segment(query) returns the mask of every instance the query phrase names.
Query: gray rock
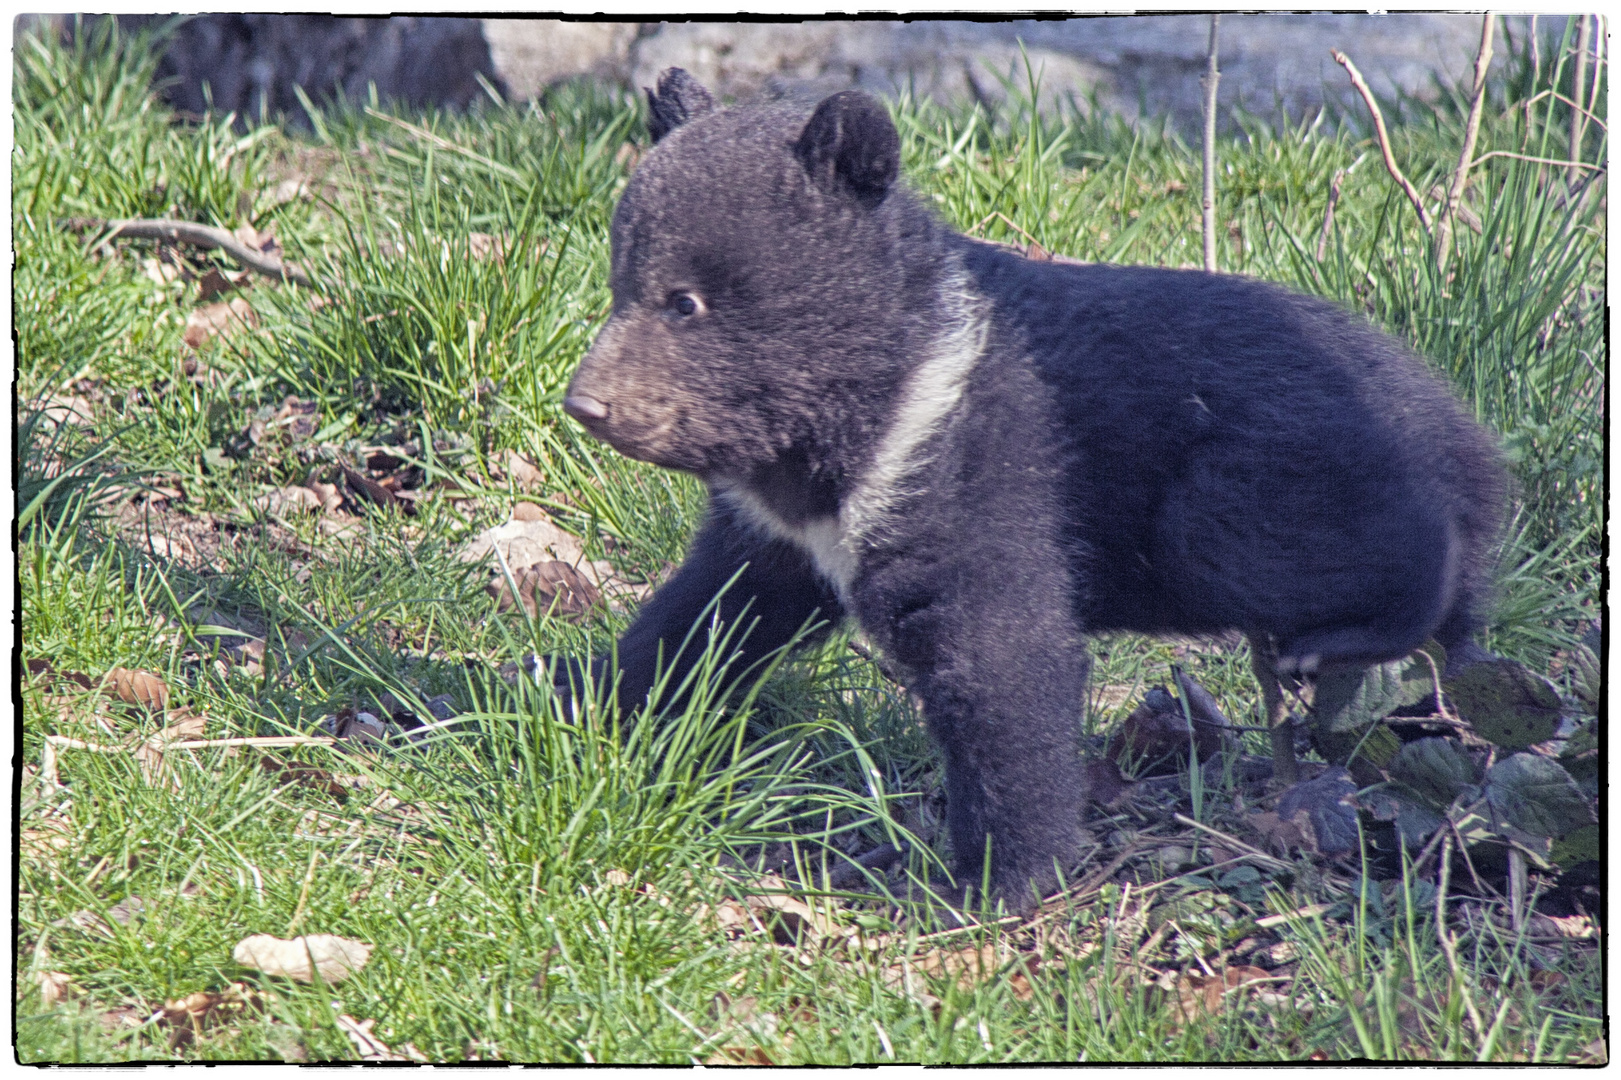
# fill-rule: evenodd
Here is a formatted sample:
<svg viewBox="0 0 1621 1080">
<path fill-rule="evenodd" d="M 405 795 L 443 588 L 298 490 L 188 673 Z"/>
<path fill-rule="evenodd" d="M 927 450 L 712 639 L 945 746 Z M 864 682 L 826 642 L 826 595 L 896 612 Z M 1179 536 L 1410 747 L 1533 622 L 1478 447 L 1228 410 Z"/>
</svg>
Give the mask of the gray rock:
<svg viewBox="0 0 1621 1080">
<path fill-rule="evenodd" d="M 540 96 L 550 85 L 571 78 L 588 75 L 624 82 L 628 74 L 627 59 L 642 24 L 606 22 L 570 22 L 540 19 L 483 19 L 482 29 L 495 71 L 500 74 L 513 100 L 527 100 Z"/>
<path fill-rule="evenodd" d="M 176 31 L 159 72 L 171 103 L 184 111 L 203 112 L 207 84 L 216 112 L 286 114 L 295 124 L 305 122 L 294 85 L 319 102 L 337 94 L 362 104 L 374 84 L 379 97 L 421 106 L 464 106 L 483 92 L 477 75 L 514 100 L 533 99 L 561 80 L 585 75 L 636 86 L 652 86 L 662 68 L 681 65 L 723 98 L 744 99 L 760 95 L 810 97 L 855 86 L 890 97 L 906 91 L 940 100 L 979 100 L 993 108 L 1026 83 L 1025 62 L 1039 75 L 1045 108 L 1072 101 L 1084 112 L 1092 102 L 1130 118 L 1169 113 L 1186 136 L 1196 132 L 1209 20 L 1207 15 L 1154 15 L 1012 20 L 812 21 L 789 23 L 652 23 L 408 17 L 365 19 L 326 16 L 232 14 L 195 16 Z M 1479 36 L 1479 16 L 1407 13 L 1384 15 L 1263 13 L 1222 17 L 1220 104 L 1225 122 L 1236 107 L 1268 119 L 1309 116 L 1326 103 L 1360 109 L 1345 75 L 1328 55 L 1336 46 L 1350 54 L 1378 93 L 1433 97 L 1436 85 L 1468 78 Z M 72 30 L 71 18 L 19 17 L 16 31 Z M 165 16 L 118 16 L 122 28 L 154 24 Z M 1540 21 L 1545 34 L 1558 35 L 1565 20 L 1553 16 Z M 1509 33 L 1524 36 L 1526 18 L 1505 18 Z M 1498 63 L 1508 50 L 1499 36 Z"/>
<path fill-rule="evenodd" d="M 1169 112 L 1186 132 L 1195 130 L 1210 23 L 1205 14 L 1004 21 L 812 22 L 797 24 L 668 23 L 630 43 L 629 65 L 636 85 L 651 85 L 663 67 L 682 66 L 723 97 L 824 93 L 853 86 L 891 96 L 904 90 L 942 100 L 974 98 L 993 106 L 1027 85 L 1026 62 L 1039 76 L 1044 105 L 1073 100 L 1085 111 L 1093 94 L 1100 106 L 1132 118 Z M 1328 53 L 1337 46 L 1349 53 L 1377 92 L 1433 96 L 1435 81 L 1458 81 L 1469 75 L 1479 35 L 1478 15 L 1397 14 L 1388 16 L 1261 14 L 1223 16 L 1220 39 L 1220 105 L 1226 113 L 1236 106 L 1265 117 L 1307 115 L 1326 103 L 1355 104 L 1347 78 Z"/>
</svg>

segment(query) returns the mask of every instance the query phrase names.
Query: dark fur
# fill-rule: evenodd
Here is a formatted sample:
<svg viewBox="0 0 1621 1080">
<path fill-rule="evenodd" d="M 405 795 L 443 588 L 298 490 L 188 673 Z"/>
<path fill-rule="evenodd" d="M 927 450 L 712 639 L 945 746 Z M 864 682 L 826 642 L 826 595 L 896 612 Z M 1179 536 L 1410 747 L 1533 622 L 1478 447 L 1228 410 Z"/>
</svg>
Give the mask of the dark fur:
<svg viewBox="0 0 1621 1080">
<path fill-rule="evenodd" d="M 1332 305 L 1245 278 L 1188 271 L 1031 262 L 953 234 L 895 183 L 899 142 L 883 108 L 859 93 L 836 94 L 808 117 L 785 106 L 720 111 L 685 73 L 665 76 L 652 100 L 658 144 L 631 179 L 613 220 L 613 315 L 571 383 L 567 407 L 595 433 L 631 456 L 700 475 L 715 493 L 710 517 L 676 576 L 649 602 L 619 645 L 621 702 L 638 705 L 650 688 L 660 645 L 668 659 L 725 580 L 747 567 L 720 605 L 723 619 L 757 618 L 739 657 L 747 665 L 778 648 L 809 619 L 853 617 L 906 674 L 944 755 L 952 836 L 962 872 L 976 882 L 988 836 L 995 884 L 1019 904 L 1076 856 L 1083 783 L 1075 745 L 1089 665 L 1082 634 L 1097 630 L 1198 633 L 1238 628 L 1289 661 L 1349 667 L 1399 657 L 1432 636 L 1463 647 L 1482 617 L 1506 483 L 1493 443 L 1423 365 L 1395 342 Z M 865 538 L 842 597 L 794 532 L 836 513 L 861 483 L 901 410 L 908 379 L 933 352 L 961 281 L 981 300 L 986 340 L 958 402 L 922 447 L 883 526 Z"/>
</svg>

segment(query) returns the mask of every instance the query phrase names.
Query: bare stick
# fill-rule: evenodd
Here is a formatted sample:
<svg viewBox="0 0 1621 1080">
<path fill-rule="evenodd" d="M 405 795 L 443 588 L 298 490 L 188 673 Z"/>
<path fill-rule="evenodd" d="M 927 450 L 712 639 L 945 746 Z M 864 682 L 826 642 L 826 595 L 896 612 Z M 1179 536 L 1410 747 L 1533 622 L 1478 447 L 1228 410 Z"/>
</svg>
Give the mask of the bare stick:
<svg viewBox="0 0 1621 1080">
<path fill-rule="evenodd" d="M 313 288 L 314 284 L 302 270 L 284 264 L 281 260 L 250 248 L 226 230 L 190 222 L 166 219 L 131 219 L 104 223 L 97 221 L 68 221 L 69 228 L 84 227 L 108 230 L 102 238 L 103 243 L 119 237 L 154 240 L 174 245 L 185 244 L 206 249 L 217 248 L 224 251 L 247 268 L 264 276 L 292 281 L 302 286 Z"/>
<path fill-rule="evenodd" d="M 1605 21 L 1602 15 L 1597 14 L 1593 15 L 1596 31 L 1594 45 L 1594 75 L 1588 105 L 1586 109 L 1587 122 L 1597 122 L 1593 116 L 1602 79 L 1604 53 L 1606 46 Z"/>
<path fill-rule="evenodd" d="M 1172 817 L 1180 823 L 1211 834 L 1227 845 L 1244 852 L 1251 857 L 1259 858 L 1279 868 L 1288 869 L 1292 868 L 1290 863 L 1279 859 L 1221 831 L 1176 812 Z"/>
<path fill-rule="evenodd" d="M 335 746 L 339 740 L 332 737 L 291 736 L 270 736 L 191 740 L 164 741 L 164 749 L 196 749 L 218 747 L 259 747 L 263 748 L 309 746 Z M 104 753 L 123 753 L 133 749 L 132 745 L 116 746 L 90 743 L 69 737 L 57 735 L 45 735 L 46 744 L 50 746 Z"/>
<path fill-rule="evenodd" d="M 1421 223 L 1426 231 L 1433 231 L 1432 220 L 1417 189 L 1405 176 L 1396 162 L 1390 144 L 1387 130 L 1382 114 L 1372 93 L 1361 73 L 1344 53 L 1336 49 L 1330 51 L 1333 58 L 1346 69 L 1354 87 L 1362 97 L 1370 112 L 1374 123 L 1376 136 L 1387 170 L 1402 188 L 1417 212 Z"/>
<path fill-rule="evenodd" d="M 1474 160 L 1473 165 L 1478 165 L 1482 162 L 1495 157 L 1504 157 L 1529 163 L 1566 167 L 1572 169 L 1602 172 L 1606 169 L 1605 165 L 1570 160 L 1546 158 L 1505 151 L 1491 151 Z"/>
<path fill-rule="evenodd" d="M 1333 178 L 1315 256 L 1317 262 L 1322 262 L 1325 257 L 1326 249 L 1330 235 L 1336 206 L 1340 196 L 1342 183 L 1347 170 L 1341 169 L 1336 172 Z"/>
<path fill-rule="evenodd" d="M 1436 231 L 1435 250 L 1438 268 L 1444 271 L 1450 251 L 1453 228 L 1462 194 L 1467 182 L 1479 129 L 1485 94 L 1486 78 L 1492 55 L 1492 41 L 1497 16 L 1489 12 L 1483 16 L 1481 39 L 1475 64 L 1472 102 L 1466 125 L 1464 142 Z"/>
<path fill-rule="evenodd" d="M 1585 95 L 1588 55 L 1591 45 L 1591 23 L 1587 15 L 1578 15 L 1579 27 L 1573 98 L 1579 102 Z M 1569 158 L 1573 163 L 1581 159 L 1581 146 L 1584 134 L 1583 113 L 1579 107 L 1572 112 L 1569 145 Z M 1569 183 L 1577 179 L 1576 170 L 1571 168 L 1568 172 Z"/>
<path fill-rule="evenodd" d="M 1215 154 L 1217 89 L 1220 76 L 1218 65 L 1218 46 L 1219 14 L 1211 14 L 1206 73 L 1201 81 L 1203 86 L 1203 166 L 1202 225 L 1204 270 L 1214 273 L 1217 269 L 1215 238 L 1216 231 L 1215 212 Z"/>
<path fill-rule="evenodd" d="M 1591 110 L 1570 98 L 1554 90 L 1544 90 L 1525 101 L 1522 105 L 1529 106 L 1545 98 L 1551 98 L 1575 108 L 1583 111 L 1585 115 L 1585 124 L 1591 124 L 1607 132 L 1607 125 L 1593 114 Z M 1505 118 L 1516 108 L 1522 107 L 1517 105 L 1503 114 Z M 1596 98 L 1596 88 L 1594 92 Z"/>
<path fill-rule="evenodd" d="M 1533 68 L 1531 85 L 1535 86 L 1540 77 L 1540 55 L 1537 24 L 1539 16 L 1532 14 L 1530 21 L 1530 43 Z"/>
</svg>

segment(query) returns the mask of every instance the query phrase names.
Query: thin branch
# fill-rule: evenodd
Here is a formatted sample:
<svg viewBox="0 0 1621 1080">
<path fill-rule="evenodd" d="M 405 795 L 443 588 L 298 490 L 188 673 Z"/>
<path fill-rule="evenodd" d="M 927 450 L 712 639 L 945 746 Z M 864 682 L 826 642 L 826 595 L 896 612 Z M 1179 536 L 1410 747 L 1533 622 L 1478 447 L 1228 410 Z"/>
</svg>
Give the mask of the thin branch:
<svg viewBox="0 0 1621 1080">
<path fill-rule="evenodd" d="M 69 219 L 65 226 L 73 231 L 107 230 L 97 244 L 118 238 L 155 240 L 173 245 L 186 244 L 202 249 L 221 249 L 248 269 L 265 276 L 294 282 L 308 288 L 315 288 L 314 282 L 300 269 L 283 263 L 280 259 L 248 247 L 227 230 L 197 223 L 167 219 L 133 219 L 104 222 L 93 219 Z"/>
<path fill-rule="evenodd" d="M 1263 860 L 1283 869 L 1291 869 L 1292 865 L 1221 831 L 1179 813 L 1173 813 L 1173 819 L 1180 823 L 1211 834 L 1232 848 Z"/>
<path fill-rule="evenodd" d="M 1478 134 L 1484 102 L 1487 73 L 1490 65 L 1496 16 L 1489 12 L 1483 16 L 1481 38 L 1475 64 L 1473 93 L 1463 144 L 1441 214 L 1435 239 L 1437 266 L 1444 271 L 1449 254 L 1458 205 L 1467 182 Z"/>
<path fill-rule="evenodd" d="M 1503 114 L 1505 118 L 1518 108 L 1530 106 L 1543 99 L 1550 97 L 1575 109 L 1583 111 L 1586 117 L 1586 123 L 1590 123 L 1607 132 L 1607 125 L 1592 112 L 1570 98 L 1554 90 L 1544 90 L 1523 102 L 1512 107 Z"/>
<path fill-rule="evenodd" d="M 304 736 L 264 736 L 210 739 L 165 741 L 161 744 L 167 749 L 196 749 L 220 747 L 243 747 L 280 748 L 302 746 L 334 746 L 340 741 L 332 737 Z M 115 745 L 95 744 L 61 735 L 45 735 L 47 745 L 64 748 L 114 754 L 128 752 L 133 749 L 133 745 Z"/>
<path fill-rule="evenodd" d="M 1203 161 L 1202 228 L 1204 268 L 1207 272 L 1216 273 L 1215 170 L 1216 103 L 1220 74 L 1218 66 L 1218 37 L 1220 14 L 1211 15 L 1206 71 L 1201 81 L 1203 88 Z"/>
<path fill-rule="evenodd" d="M 1527 155 L 1509 151 L 1491 151 L 1475 159 L 1471 164 L 1472 168 L 1489 159 L 1496 157 L 1504 157 L 1529 163 L 1542 164 L 1603 172 L 1607 166 L 1600 164 L 1593 164 L 1577 161 L 1547 158 Z"/>
<path fill-rule="evenodd" d="M 1605 20 L 1602 15 L 1596 14 L 1593 17 L 1595 22 L 1594 63 L 1594 75 L 1587 108 L 1585 112 L 1590 120 L 1596 107 L 1597 99 L 1604 69 L 1603 61 L 1604 51 L 1606 47 Z"/>
<path fill-rule="evenodd" d="M 1391 149 L 1387 130 L 1382 113 L 1371 91 L 1362 75 L 1346 54 L 1336 49 L 1330 53 L 1337 62 L 1346 69 L 1354 87 L 1362 97 L 1370 112 L 1374 123 L 1376 136 L 1387 170 L 1403 189 L 1416 211 L 1425 230 L 1432 231 L 1433 226 L 1431 217 L 1418 190 L 1405 176 L 1396 162 Z"/>
</svg>

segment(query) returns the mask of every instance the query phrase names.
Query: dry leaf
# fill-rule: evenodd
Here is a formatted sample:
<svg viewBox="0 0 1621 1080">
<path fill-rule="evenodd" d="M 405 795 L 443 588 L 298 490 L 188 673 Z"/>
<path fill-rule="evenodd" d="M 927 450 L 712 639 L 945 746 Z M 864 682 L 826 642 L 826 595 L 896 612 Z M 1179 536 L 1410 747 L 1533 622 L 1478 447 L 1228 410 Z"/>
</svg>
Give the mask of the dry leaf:
<svg viewBox="0 0 1621 1080">
<path fill-rule="evenodd" d="M 177 280 L 181 275 L 180 268 L 168 260 L 148 257 L 142 261 L 142 270 L 144 275 L 156 284 L 161 286 Z"/>
<path fill-rule="evenodd" d="M 314 766 L 280 761 L 268 755 L 259 758 L 259 765 L 263 770 L 299 786 L 321 791 L 340 801 L 346 799 L 351 787 L 363 786 L 363 780 L 358 777 L 339 778 L 328 772 Z"/>
<path fill-rule="evenodd" d="M 802 900 L 789 894 L 787 885 L 774 874 L 766 874 L 759 881 L 759 887 L 768 891 L 746 896 L 743 901 L 760 923 L 770 929 L 773 938 L 779 945 L 801 944 L 818 938 L 830 936 L 846 936 L 844 929 L 835 925 L 826 917 L 816 912 Z"/>
<path fill-rule="evenodd" d="M 339 739 L 352 741 L 360 745 L 381 742 L 386 739 L 386 727 L 383 720 L 371 712 L 355 710 L 345 705 L 326 726 L 333 736 Z"/>
<path fill-rule="evenodd" d="M 40 972 L 34 973 L 43 1005 L 48 1009 L 53 1007 L 58 1003 L 77 993 L 77 989 L 71 986 L 71 976 L 65 972 Z"/>
<path fill-rule="evenodd" d="M 233 959 L 240 965 L 256 969 L 270 975 L 286 977 L 303 982 L 312 982 L 316 974 L 327 984 L 341 981 L 362 968 L 368 961 L 372 946 L 353 940 L 327 934 L 306 935 L 286 940 L 262 933 L 244 938 L 233 950 Z"/>
<path fill-rule="evenodd" d="M 764 1066 L 773 1066 L 778 1063 L 771 1059 L 764 1050 L 757 1046 L 749 1047 L 728 1046 L 721 1048 L 704 1062 L 706 1066 L 736 1066 L 741 1065 Z"/>
<path fill-rule="evenodd" d="M 244 280 L 239 281 L 223 273 L 216 267 L 211 267 L 199 282 L 198 300 L 202 302 L 210 301 L 248 283 Z"/>
<path fill-rule="evenodd" d="M 1018 1000 L 1028 1000 L 1034 995 L 1030 979 L 1039 964 L 1039 958 L 1032 954 L 1020 954 L 1005 946 L 986 945 L 952 950 L 934 949 L 909 961 L 920 972 L 936 979 L 955 977 L 958 986 L 968 992 L 976 984 L 989 980 L 1011 963 L 1015 965 L 1008 978 Z"/>
<path fill-rule="evenodd" d="M 1588 939 L 1596 937 L 1598 932 L 1591 918 L 1585 915 L 1561 916 L 1538 916 L 1545 920 L 1558 936 L 1579 939 Z"/>
<path fill-rule="evenodd" d="M 461 562 L 487 561 L 498 570 L 499 565 L 493 553 L 498 551 L 508 567 L 514 571 L 542 562 L 556 560 L 572 565 L 581 562 L 584 555 L 582 541 L 560 529 L 549 520 L 514 520 L 485 530 L 472 539 L 457 556 Z"/>
<path fill-rule="evenodd" d="M 336 484 L 322 482 L 311 477 L 306 483 L 306 487 L 318 496 L 322 510 L 329 514 L 337 512 L 343 502 L 343 497 Z"/>
<path fill-rule="evenodd" d="M 108 672 L 104 682 L 118 699 L 128 704 L 137 705 L 152 711 L 160 711 L 167 707 L 169 692 L 167 685 L 162 678 L 151 672 L 117 667 Z"/>
<path fill-rule="evenodd" d="M 188 315 L 183 341 L 193 349 L 200 349 L 202 345 L 215 336 L 227 336 L 243 326 L 251 328 L 257 325 L 257 317 L 246 299 L 237 297 L 227 302 L 214 302 L 195 309 Z"/>
<path fill-rule="evenodd" d="M 96 913 L 86 910 L 80 910 L 60 919 L 53 920 L 50 925 L 62 929 L 74 929 L 111 938 L 115 932 L 110 924 Z"/>
<path fill-rule="evenodd" d="M 160 736 L 168 740 L 196 739 L 204 737 L 208 717 L 193 713 L 185 707 L 179 707 L 166 712 L 166 726 L 159 732 Z"/>
<path fill-rule="evenodd" d="M 514 504 L 511 515 L 511 521 L 546 521 L 550 519 L 542 507 L 532 502 L 521 501 Z"/>
<path fill-rule="evenodd" d="M 42 413 L 44 420 L 57 427 L 65 424 L 86 427 L 93 425 L 94 417 L 92 405 L 82 397 L 75 395 L 50 394 L 43 403 Z"/>
<path fill-rule="evenodd" d="M 1276 854 L 1285 855 L 1293 851 L 1308 851 L 1312 849 L 1312 845 L 1296 822 L 1282 820 L 1274 811 L 1251 813 L 1248 817 L 1248 824 L 1260 835 L 1264 842 L 1262 846 Z"/>
<path fill-rule="evenodd" d="M 470 257 L 475 261 L 482 261 L 492 258 L 498 262 L 503 262 L 507 243 L 506 238 L 482 232 L 471 232 L 467 237 Z"/>
<path fill-rule="evenodd" d="M 622 869 L 615 868 L 608 870 L 604 876 L 606 882 L 611 886 L 622 887 L 628 885 L 632 879 L 629 873 Z"/>
<path fill-rule="evenodd" d="M 540 470 L 515 450 L 509 450 L 506 456 L 501 462 L 505 470 L 517 486 L 525 490 L 531 490 L 540 485 L 543 479 Z"/>
<path fill-rule="evenodd" d="M 324 500 L 321 494 L 305 486 L 287 486 L 258 497 L 252 501 L 255 507 L 271 515 L 286 517 L 307 512 L 321 512 L 324 508 Z"/>
<path fill-rule="evenodd" d="M 512 571 L 512 582 L 498 569 L 484 589 L 496 602 L 498 611 L 506 612 L 514 607 L 512 585 L 516 583 L 518 600 L 531 617 L 542 614 L 577 622 L 602 602 L 600 592 L 585 576 L 568 564 L 560 561 L 548 561 Z"/>
<path fill-rule="evenodd" d="M 1267 985 L 1273 978 L 1269 971 L 1256 967 L 1241 965 L 1229 967 L 1219 974 L 1210 976 L 1198 973 L 1184 972 L 1175 980 L 1179 1009 L 1184 1020 L 1193 1021 L 1201 1012 L 1215 1015 L 1222 1011 L 1224 998 L 1245 986 L 1256 983 Z"/>
</svg>

